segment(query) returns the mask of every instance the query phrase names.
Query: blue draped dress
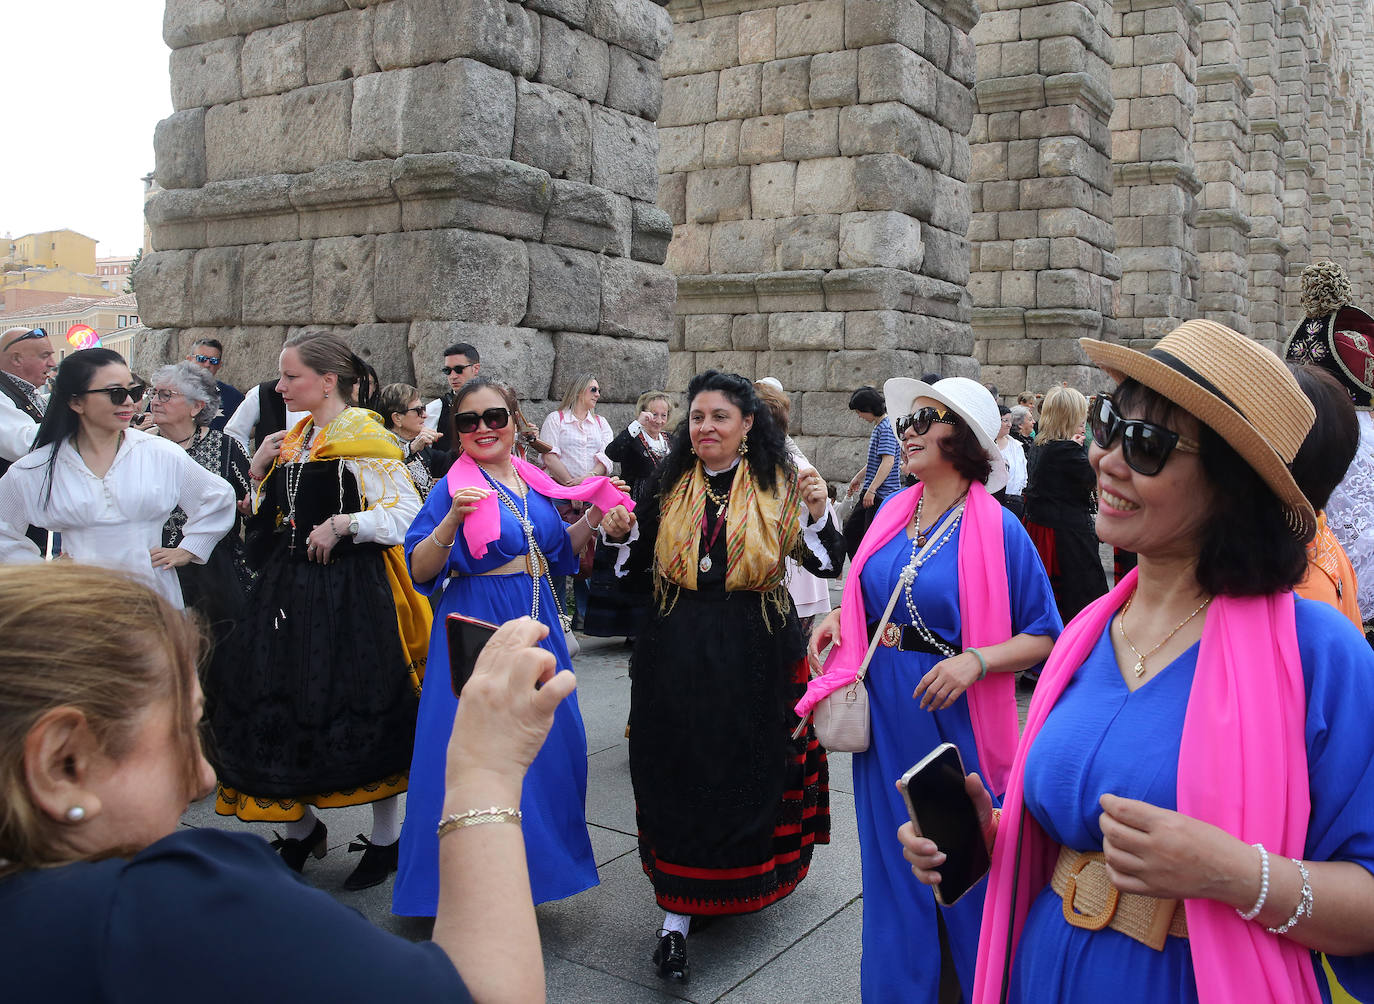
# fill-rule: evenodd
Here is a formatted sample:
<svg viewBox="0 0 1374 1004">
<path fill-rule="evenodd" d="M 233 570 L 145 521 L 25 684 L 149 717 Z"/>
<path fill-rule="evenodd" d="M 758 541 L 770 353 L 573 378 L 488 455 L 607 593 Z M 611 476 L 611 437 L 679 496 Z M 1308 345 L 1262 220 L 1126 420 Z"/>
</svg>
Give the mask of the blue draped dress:
<svg viewBox="0 0 1374 1004">
<path fill-rule="evenodd" d="M 861 986 L 865 1004 L 890 1001 L 905 1004 L 936 1004 L 941 974 L 937 915 L 945 925 L 959 983 L 971 993 L 986 881 L 980 882 L 952 907 L 939 907 L 930 889 L 919 883 L 904 858 L 895 831 L 910 817 L 894 782 L 941 742 L 957 744 L 967 772 L 981 772 L 966 695 L 962 695 L 946 710 L 924 711 L 912 696 L 921 678 L 944 657 L 878 646 L 865 679 L 870 701 L 871 743 L 867 752 L 853 754 L 856 811 L 861 851 L 864 904 Z M 1034 546 L 1014 514 L 1003 509 L 1002 530 L 1007 565 L 1012 632 L 1057 637 L 1062 628 L 1050 583 Z M 915 606 L 929 628 L 960 648 L 961 630 L 957 559 L 962 520 L 938 550 L 933 550 L 911 587 Z M 870 557 L 861 572 L 865 611 L 871 624 L 879 619 L 902 570 L 912 559 L 912 539 L 900 532 Z M 912 624 L 904 596 L 899 598 L 891 618 L 892 624 Z"/>
<path fill-rule="evenodd" d="M 1176 810 L 1180 741 L 1199 650 L 1197 643 L 1132 693 L 1121 676 L 1108 632 L 1104 633 L 1050 712 L 1027 757 L 1024 785 L 1026 807 L 1053 840 L 1079 851 L 1102 851 L 1099 797 L 1107 792 Z M 1296 623 L 1307 697 L 1306 733 L 1312 808 L 1304 856 L 1308 860 L 1350 860 L 1374 872 L 1374 733 L 1367 718 L 1374 699 L 1374 658 L 1365 640 L 1341 614 L 1325 604 L 1297 598 Z M 1010 1000 L 1015 1002 L 1112 1000 L 1116 1004 L 1199 1001 L 1188 941 L 1171 936 L 1160 953 L 1110 928 L 1094 933 L 1065 923 L 1060 896 L 1047 886 L 1033 902 L 1014 958 Z M 1374 956 L 1329 959 L 1339 980 L 1359 1000 L 1374 1000 Z M 1325 1000 L 1331 999 L 1319 965 L 1317 981 Z M 1274 854 L 1271 868 L 1294 867 Z"/>
<path fill-rule="evenodd" d="M 471 556 L 460 529 L 445 568 L 434 579 L 414 582 L 419 592 L 440 596 L 429 648 L 428 671 L 421 696 L 392 910 L 398 915 L 434 916 L 438 898 L 438 845 L 436 830 L 443 806 L 446 754 L 457 706 L 450 684 L 446 616 L 457 612 L 496 623 L 530 614 L 533 587 L 528 573 L 492 576 L 472 574 L 497 568 L 527 553 L 528 545 L 516 516 L 502 505 L 499 536 L 479 561 Z M 534 903 L 565 898 L 599 883 L 585 816 L 587 765 L 586 735 L 575 692 L 559 704 L 552 729 L 525 777 L 520 809 Z M 531 490 L 528 496 L 530 520 L 553 575 L 574 573 L 578 563 L 562 520 L 552 502 Z M 437 482 L 405 537 L 407 564 L 415 547 L 434 530 L 451 508 L 453 496 L 446 481 Z M 540 619 L 551 629 L 541 645 L 556 656 L 559 669 L 572 669 L 548 576 L 540 579 Z"/>
</svg>

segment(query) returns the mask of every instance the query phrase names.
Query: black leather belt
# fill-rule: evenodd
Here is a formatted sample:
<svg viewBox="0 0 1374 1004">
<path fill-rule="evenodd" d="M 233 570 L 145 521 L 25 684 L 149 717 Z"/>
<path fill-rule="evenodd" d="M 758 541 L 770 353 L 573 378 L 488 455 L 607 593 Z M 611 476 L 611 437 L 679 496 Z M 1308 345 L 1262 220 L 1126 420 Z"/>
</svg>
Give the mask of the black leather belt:
<svg viewBox="0 0 1374 1004">
<path fill-rule="evenodd" d="M 889 623 L 884 626 L 880 641 L 880 645 L 901 651 L 916 652 L 945 656 L 945 652 L 926 639 L 914 626 Z M 950 642 L 932 632 L 928 632 L 942 645 L 957 654 L 962 651 L 962 646 L 956 642 Z M 870 623 L 868 627 L 868 637 L 871 643 L 877 623 Z"/>
</svg>

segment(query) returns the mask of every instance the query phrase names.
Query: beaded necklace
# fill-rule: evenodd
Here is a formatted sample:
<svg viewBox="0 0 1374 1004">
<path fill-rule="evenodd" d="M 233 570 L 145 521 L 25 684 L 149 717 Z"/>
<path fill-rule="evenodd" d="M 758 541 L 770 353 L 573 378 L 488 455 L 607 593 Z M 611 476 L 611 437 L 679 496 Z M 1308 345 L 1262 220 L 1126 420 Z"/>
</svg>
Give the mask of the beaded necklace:
<svg viewBox="0 0 1374 1004">
<path fill-rule="evenodd" d="M 305 466 L 309 458 L 308 449 L 303 457 L 298 456 L 295 461 L 287 463 L 286 484 L 287 512 L 284 520 L 291 527 L 291 534 L 288 546 L 289 553 L 294 553 L 296 538 L 296 502 Z M 301 443 L 308 443 L 313 427 L 313 421 L 303 432 Z"/>
<path fill-rule="evenodd" d="M 516 518 L 525 536 L 531 565 L 532 590 L 531 618 L 538 621 L 540 604 L 540 581 L 545 569 L 545 560 L 535 537 L 535 529 L 529 517 L 529 490 L 517 472 L 515 476 L 519 489 L 515 492 L 498 482 L 479 466 L 482 475 L 496 492 L 501 501 Z M 516 505 L 515 497 L 519 499 L 520 506 Z"/>
<path fill-rule="evenodd" d="M 915 519 L 918 532 L 911 545 L 911 558 L 902 577 L 905 581 L 904 598 L 911 624 L 923 641 L 948 658 L 957 654 L 954 649 L 945 643 L 928 627 L 915 604 L 912 586 L 922 567 L 932 559 L 954 535 L 954 531 L 962 520 L 962 509 L 950 520 L 946 529 L 929 548 L 922 553 L 928 542 L 927 536 L 919 531 L 921 516 L 921 505 L 924 495 L 917 502 Z M 942 519 L 964 501 L 966 493 L 958 498 L 933 525 L 938 527 Z"/>
</svg>

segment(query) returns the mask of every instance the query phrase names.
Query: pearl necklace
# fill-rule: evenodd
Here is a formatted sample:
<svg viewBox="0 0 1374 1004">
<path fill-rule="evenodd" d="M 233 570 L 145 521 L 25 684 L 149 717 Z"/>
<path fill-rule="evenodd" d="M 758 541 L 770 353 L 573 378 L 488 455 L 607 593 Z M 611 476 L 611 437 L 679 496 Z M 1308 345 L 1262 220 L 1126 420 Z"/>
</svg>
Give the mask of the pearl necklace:
<svg viewBox="0 0 1374 1004">
<path fill-rule="evenodd" d="M 962 520 L 962 512 L 949 522 L 948 527 L 930 549 L 921 554 L 920 549 L 926 547 L 927 537 L 919 533 L 912 541 L 911 559 L 902 575 L 904 582 L 904 599 L 911 625 L 928 645 L 948 658 L 957 654 L 953 648 L 946 644 L 928 627 L 915 604 L 912 587 L 922 567 L 927 563 L 952 539 L 955 529 Z M 962 500 L 962 495 L 941 517 L 941 519 Z M 917 523 L 918 531 L 920 518 L 919 513 L 921 499 L 917 501 Z"/>
<path fill-rule="evenodd" d="M 540 598 L 540 582 L 545 570 L 545 560 L 535 537 L 535 529 L 529 517 L 529 490 L 517 472 L 515 476 L 519 489 L 515 492 L 498 482 L 479 466 L 481 473 L 497 494 L 501 501 L 517 520 L 525 536 L 530 559 L 533 588 L 530 617 L 535 620 L 539 620 Z M 517 507 L 512 495 L 519 498 L 521 505 Z"/>
</svg>

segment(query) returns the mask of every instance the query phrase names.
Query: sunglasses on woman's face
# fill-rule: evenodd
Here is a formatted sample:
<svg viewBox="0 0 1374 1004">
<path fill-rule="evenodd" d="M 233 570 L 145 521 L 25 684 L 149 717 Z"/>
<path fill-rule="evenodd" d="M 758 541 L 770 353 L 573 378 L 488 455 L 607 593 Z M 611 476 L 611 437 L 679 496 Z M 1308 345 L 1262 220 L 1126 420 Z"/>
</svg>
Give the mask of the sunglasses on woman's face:
<svg viewBox="0 0 1374 1004">
<path fill-rule="evenodd" d="M 488 409 L 480 413 L 473 411 L 458 413 L 453 417 L 458 433 L 468 434 L 476 431 L 480 423 L 484 423 L 489 430 L 499 430 L 506 427 L 510 418 L 510 411 L 502 406 Z"/>
<path fill-rule="evenodd" d="M 113 386 L 109 387 L 88 389 L 77 393 L 77 397 L 92 394 L 107 394 L 112 404 L 116 406 L 122 405 L 129 400 L 136 402 L 141 401 L 147 388 L 141 384 L 130 387 Z"/>
<path fill-rule="evenodd" d="M 401 414 L 414 414 L 418 417 L 424 417 L 426 413 L 425 407 L 421 405 L 417 405 L 406 409 L 402 409 Z"/>
<path fill-rule="evenodd" d="M 1201 451 L 1199 443 L 1163 426 L 1140 419 L 1126 420 L 1121 417 L 1110 397 L 1103 395 L 1098 400 L 1090 416 L 1091 431 L 1095 443 L 1104 450 L 1109 450 L 1119 435 L 1122 440 L 1122 453 L 1125 461 L 1132 470 L 1146 476 L 1158 475 L 1173 450 L 1195 454 Z"/>
<path fill-rule="evenodd" d="M 896 433 L 900 436 L 905 434 L 908 429 L 912 430 L 918 435 L 924 435 L 928 433 L 932 424 L 937 423 L 952 425 L 956 424 L 957 418 L 945 409 L 937 406 L 925 406 L 905 418 L 898 419 L 895 425 Z"/>
</svg>

